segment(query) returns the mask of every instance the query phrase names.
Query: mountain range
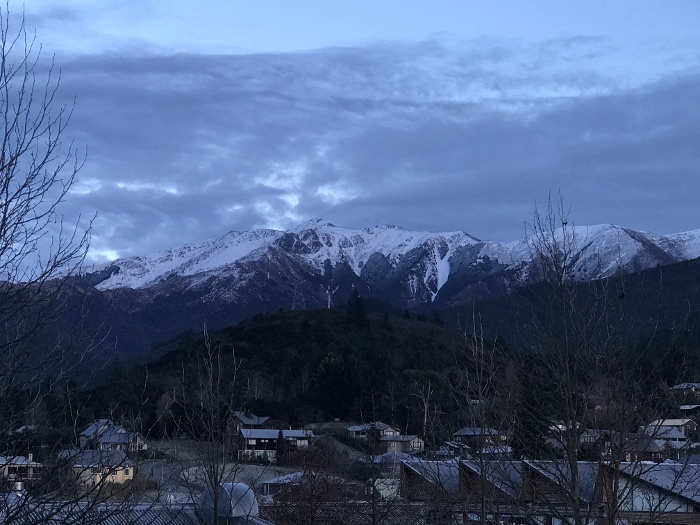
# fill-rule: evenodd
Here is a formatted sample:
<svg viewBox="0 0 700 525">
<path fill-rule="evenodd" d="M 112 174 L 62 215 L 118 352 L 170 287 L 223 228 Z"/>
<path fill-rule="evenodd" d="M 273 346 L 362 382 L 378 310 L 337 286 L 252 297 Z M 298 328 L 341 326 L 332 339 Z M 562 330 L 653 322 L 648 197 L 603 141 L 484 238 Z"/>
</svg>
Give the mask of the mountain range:
<svg viewBox="0 0 700 525">
<path fill-rule="evenodd" d="M 321 219 L 304 223 L 289 231 L 264 229 L 247 232 L 230 232 L 220 238 L 166 250 L 145 256 L 136 256 L 117 260 L 86 273 L 83 278 L 100 290 L 132 289 L 141 291 L 151 298 L 181 294 L 195 295 L 200 302 L 248 302 L 256 298 L 291 308 L 295 293 L 300 304 L 303 299 L 307 307 L 319 307 L 327 303 L 327 294 L 354 285 L 369 295 L 382 298 L 400 307 L 413 307 L 425 304 L 457 304 L 461 301 L 501 294 L 530 281 L 534 244 L 533 237 L 509 242 L 483 241 L 462 231 L 437 233 L 410 231 L 390 225 L 355 230 L 343 229 Z M 566 233 L 572 240 L 573 275 L 577 281 L 587 281 L 674 263 L 700 257 L 700 230 L 665 236 L 611 225 L 558 228 L 553 238 L 560 243 Z"/>
<path fill-rule="evenodd" d="M 453 309 L 500 298 L 535 282 L 533 260 L 535 241 L 533 237 L 507 242 L 484 241 L 462 231 L 437 233 L 412 231 L 389 225 L 353 230 L 341 228 L 321 219 L 304 223 L 288 231 L 263 229 L 246 232 L 232 231 L 219 238 L 141 256 L 128 257 L 89 269 L 76 278 L 79 285 L 91 291 L 92 312 L 102 311 L 109 318 L 112 332 L 120 336 L 122 354 L 142 353 L 150 344 L 171 338 L 187 330 L 200 331 L 204 325 L 214 328 L 230 326 L 257 313 L 343 305 L 355 287 L 362 296 L 395 309 Z M 572 275 L 579 283 L 673 265 L 700 257 L 700 230 L 670 235 L 659 235 L 611 225 L 576 227 L 567 225 L 554 231 L 550 240 L 571 246 Z"/>
</svg>

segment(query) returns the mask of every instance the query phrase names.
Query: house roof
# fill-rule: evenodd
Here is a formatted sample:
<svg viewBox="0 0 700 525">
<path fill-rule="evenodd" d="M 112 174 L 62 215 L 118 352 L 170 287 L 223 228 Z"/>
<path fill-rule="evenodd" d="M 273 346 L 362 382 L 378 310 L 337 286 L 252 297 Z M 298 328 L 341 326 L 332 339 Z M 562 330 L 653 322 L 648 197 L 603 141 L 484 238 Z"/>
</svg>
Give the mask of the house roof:
<svg viewBox="0 0 700 525">
<path fill-rule="evenodd" d="M 280 430 L 278 429 L 241 429 L 240 432 L 244 439 L 278 439 Z M 287 439 L 296 439 L 313 438 L 315 434 L 310 430 L 294 430 L 290 429 L 288 430 L 282 430 L 283 437 Z"/>
<path fill-rule="evenodd" d="M 658 463 L 648 462 L 633 462 L 620 464 L 620 471 L 670 493 L 678 495 L 700 505 L 700 492 L 697 487 L 700 479 L 700 465 L 683 463 L 669 462 Z"/>
<path fill-rule="evenodd" d="M 99 523 L 105 525 L 198 525 L 202 522 L 200 509 L 196 509 L 195 502 L 189 497 L 184 501 L 170 500 L 162 503 L 156 502 L 129 504 L 119 501 L 100 503 L 86 501 L 68 505 L 58 500 L 43 500 L 26 504 L 27 498 L 18 493 L 0 494 L 0 520 L 11 513 L 13 522 L 24 523 L 43 523 L 47 525 L 58 525 L 64 523 Z M 238 525 L 273 525 L 256 515 L 228 517 L 227 523 Z"/>
<path fill-rule="evenodd" d="M 347 428 L 347 432 L 356 432 L 367 431 L 374 428 L 380 431 L 383 431 L 391 428 L 395 430 L 391 425 L 384 423 L 380 421 L 375 422 L 362 424 L 360 425 L 354 425 Z"/>
<path fill-rule="evenodd" d="M 521 461 L 489 461 L 483 463 L 483 470 L 485 479 L 499 490 L 512 497 L 517 498 L 520 494 L 524 486 L 523 465 Z M 462 460 L 460 463 L 464 468 L 481 477 L 482 467 L 478 460 Z"/>
<path fill-rule="evenodd" d="M 661 419 L 650 422 L 648 426 L 669 426 L 674 427 L 683 426 L 689 423 L 694 421 L 689 418 L 676 418 L 674 419 Z"/>
<path fill-rule="evenodd" d="M 108 429 L 98 437 L 97 442 L 104 444 L 109 444 L 113 443 L 122 444 L 127 444 L 131 443 L 137 433 L 127 432 L 123 427 L 115 426 Z"/>
<path fill-rule="evenodd" d="M 392 465 L 407 461 L 413 461 L 417 459 L 416 457 L 402 452 L 394 451 L 390 451 L 381 455 L 364 456 L 359 459 L 360 462 L 365 463 Z"/>
<path fill-rule="evenodd" d="M 99 419 L 90 424 L 80 435 L 82 437 L 86 437 L 90 438 L 101 435 L 106 429 L 115 425 L 111 420 L 105 419 Z"/>
<path fill-rule="evenodd" d="M 457 460 L 435 461 L 430 461 L 415 459 L 402 462 L 403 468 L 415 474 L 427 482 L 431 484 L 439 486 L 448 493 L 456 493 L 459 489 L 459 483 L 460 479 L 459 470 L 459 463 Z"/>
<path fill-rule="evenodd" d="M 505 445 L 495 445 L 493 446 L 489 446 L 483 447 L 481 451 L 482 455 L 490 455 L 495 454 L 499 455 L 506 454 L 511 454 L 513 451 L 512 447 Z"/>
<path fill-rule="evenodd" d="M 571 478 L 571 471 L 568 462 L 561 460 L 552 461 L 544 460 L 523 460 L 523 463 L 529 467 L 534 471 L 547 478 L 554 483 L 562 487 L 568 487 L 568 482 Z M 599 466 L 598 462 L 577 461 L 579 493 L 582 501 L 591 502 L 594 495 L 596 482 Z"/>
<path fill-rule="evenodd" d="M 300 483 L 306 479 L 321 479 L 328 482 L 339 484 L 347 484 L 348 482 L 346 479 L 314 471 L 306 471 L 308 472 L 297 471 L 262 482 L 261 484 L 269 486 L 272 485 L 283 485 Z"/>
<path fill-rule="evenodd" d="M 650 425 L 650 426 L 643 427 L 643 432 L 647 435 L 653 437 L 654 439 L 665 440 L 686 441 L 687 439 L 684 433 L 674 426 L 654 426 Z"/>
<path fill-rule="evenodd" d="M 679 407 L 681 411 L 687 411 L 697 409 L 699 406 L 700 408 L 700 404 L 685 404 L 687 405 L 682 405 Z"/>
<path fill-rule="evenodd" d="M 453 433 L 453 436 L 477 436 L 475 437 L 483 436 L 487 436 L 498 435 L 499 431 L 495 429 L 484 427 L 464 427 Z"/>
<path fill-rule="evenodd" d="M 683 390 L 693 388 L 700 389 L 700 383 L 693 383 L 689 382 L 687 383 L 682 383 L 669 387 L 673 390 Z"/>
<path fill-rule="evenodd" d="M 380 441 L 399 442 L 411 442 L 419 437 L 416 435 L 383 435 L 379 437 Z"/>
<path fill-rule="evenodd" d="M 300 482 L 302 479 L 304 474 L 302 471 L 299 471 L 291 473 L 262 482 L 262 485 L 292 484 Z"/>
<path fill-rule="evenodd" d="M 270 419 L 269 416 L 258 416 L 248 411 L 233 411 L 232 416 L 239 419 L 243 424 L 248 425 L 262 425 Z"/>
<path fill-rule="evenodd" d="M 0 466 L 10 465 L 13 466 L 33 466 L 37 467 L 42 465 L 41 464 L 33 461 L 31 461 L 24 456 L 0 456 Z"/>
</svg>

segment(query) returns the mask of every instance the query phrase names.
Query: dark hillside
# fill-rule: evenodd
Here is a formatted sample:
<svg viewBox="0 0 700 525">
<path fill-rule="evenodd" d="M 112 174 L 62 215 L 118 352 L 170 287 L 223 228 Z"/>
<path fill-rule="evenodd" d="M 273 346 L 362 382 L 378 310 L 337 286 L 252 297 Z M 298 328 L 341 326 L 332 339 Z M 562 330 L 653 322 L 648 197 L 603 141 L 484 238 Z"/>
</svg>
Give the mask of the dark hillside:
<svg viewBox="0 0 700 525">
<path fill-rule="evenodd" d="M 420 321 L 387 314 L 364 314 L 348 310 L 331 309 L 260 314 L 235 326 L 210 334 L 212 343 L 218 347 L 231 372 L 229 379 L 233 380 L 234 361 L 240 365 L 235 381 L 242 403 L 249 409 L 267 413 L 286 422 L 298 424 L 328 417 L 357 418 L 374 410 L 377 417 L 391 418 L 390 408 L 379 409 L 379 402 L 390 384 L 400 387 L 405 370 L 431 371 L 438 375 L 447 374 L 454 364 L 463 340 L 462 335 L 429 321 Z M 160 377 L 192 372 L 201 350 L 201 341 L 186 336 L 175 347 L 149 366 L 149 374 Z"/>
</svg>

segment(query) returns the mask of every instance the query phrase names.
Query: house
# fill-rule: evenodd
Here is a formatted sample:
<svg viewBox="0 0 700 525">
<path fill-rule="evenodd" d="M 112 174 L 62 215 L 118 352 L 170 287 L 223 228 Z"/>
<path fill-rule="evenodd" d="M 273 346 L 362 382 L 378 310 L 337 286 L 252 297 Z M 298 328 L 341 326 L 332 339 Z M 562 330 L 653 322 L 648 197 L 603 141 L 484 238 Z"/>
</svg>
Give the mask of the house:
<svg viewBox="0 0 700 525">
<path fill-rule="evenodd" d="M 583 523 L 628 523 L 632 524 L 655 523 L 683 525 L 700 524 L 700 465 L 666 461 L 662 463 L 642 462 L 625 462 L 614 467 L 611 463 L 578 461 L 573 465 L 564 460 L 551 461 L 539 460 L 505 461 L 459 460 L 459 480 L 455 481 L 455 462 L 425 462 L 415 459 L 402 464 L 402 495 L 414 504 L 422 503 L 426 508 L 441 511 L 441 518 L 454 522 L 477 521 L 484 511 L 488 521 L 510 523 L 556 523 L 569 522 L 573 517 L 575 508 Z M 572 471 L 575 466 L 576 492 L 571 492 Z"/>
<path fill-rule="evenodd" d="M 285 444 L 286 450 L 292 452 L 308 448 L 314 436 L 312 431 L 308 430 L 249 429 L 241 429 L 239 432 L 239 449 L 238 454 L 240 460 L 268 460 L 273 463 L 277 461 L 278 440 L 281 431 Z"/>
<path fill-rule="evenodd" d="M 606 475 L 601 478 L 609 490 L 601 490 L 603 504 L 609 503 L 603 495 L 610 492 L 610 479 L 617 479 L 618 491 L 617 518 L 628 523 L 655 522 L 683 524 L 700 522 L 700 465 L 671 462 L 649 464 L 645 463 L 623 463 L 616 471 L 605 465 L 601 468 Z"/>
<path fill-rule="evenodd" d="M 700 393 L 700 383 L 686 382 L 688 383 L 680 383 L 669 388 L 676 392 L 681 394 L 685 397 L 692 397 L 699 393 Z"/>
<path fill-rule="evenodd" d="M 524 465 L 521 461 L 474 460 L 460 460 L 460 480 L 461 492 L 463 501 L 469 501 L 473 505 L 480 505 L 482 500 L 486 502 L 489 514 L 512 518 L 504 521 L 518 521 L 514 519 L 522 514 L 521 504 L 523 500 L 524 484 Z"/>
<path fill-rule="evenodd" d="M 400 474 L 401 464 L 408 461 L 416 460 L 416 457 L 402 452 L 394 451 L 376 455 L 363 456 L 359 459 L 359 463 L 370 466 L 374 469 L 378 468 L 381 475 L 388 478 L 397 478 Z"/>
<path fill-rule="evenodd" d="M 401 476 L 401 495 L 409 501 L 422 501 L 430 499 L 442 499 L 456 501 L 460 500 L 460 468 L 459 461 L 455 459 L 443 461 L 429 461 L 413 458 L 402 463 Z"/>
<path fill-rule="evenodd" d="M 79 445 L 81 449 L 108 450 L 139 451 L 148 449 L 147 443 L 141 434 L 137 432 L 130 432 L 120 425 L 118 425 L 107 419 L 101 419 L 95 421 L 84 430 L 79 436 Z"/>
<path fill-rule="evenodd" d="M 222 483 L 217 492 L 217 498 L 212 497 L 214 493 L 209 487 L 199 494 L 181 501 L 176 498 L 163 502 L 126 503 L 118 500 L 92 501 L 84 498 L 83 503 L 72 504 L 58 495 L 30 500 L 22 489 L 0 494 L 0 521 L 18 524 L 37 524 L 56 525 L 61 523 L 80 524 L 161 525 L 197 525 L 217 523 L 235 525 L 274 525 L 262 517 L 257 497 L 250 487 L 242 483 Z"/>
<path fill-rule="evenodd" d="M 93 486 L 103 482 L 108 483 L 122 484 L 133 479 L 135 472 L 135 465 L 130 461 L 122 450 L 78 450 L 74 449 L 61 452 L 59 459 L 68 463 L 80 484 L 87 486 Z"/>
<path fill-rule="evenodd" d="M 688 437 L 697 434 L 698 426 L 691 418 L 678 418 L 676 419 L 662 419 L 653 421 L 647 425 L 646 429 L 656 429 L 663 430 L 667 428 L 672 428 L 676 429 L 684 435 Z"/>
<path fill-rule="evenodd" d="M 453 440 L 451 441 L 468 448 L 473 454 L 477 454 L 485 447 L 502 445 L 505 441 L 505 437 L 502 433 L 495 429 L 486 427 L 463 427 L 452 434 Z"/>
<path fill-rule="evenodd" d="M 413 459 L 402 464 L 401 493 L 411 504 L 423 503 L 426 512 L 432 521 L 450 523 L 467 523 L 471 521 L 479 521 L 477 516 L 486 511 L 488 522 L 499 523 L 520 523 L 519 519 L 525 516 L 526 509 L 522 504 L 523 485 L 522 462 L 516 461 L 451 460 L 443 461 L 427 461 Z M 528 516 L 533 517 L 531 512 Z"/>
<path fill-rule="evenodd" d="M 680 405 L 679 410 L 685 417 L 696 416 L 700 414 L 700 404 L 683 404 L 685 405 Z"/>
<path fill-rule="evenodd" d="M 31 453 L 28 458 L 24 456 L 0 456 L 0 477 L 12 481 L 29 481 L 38 477 L 42 464 L 35 462 Z"/>
<path fill-rule="evenodd" d="M 653 439 L 647 434 L 643 432 L 637 433 L 630 433 L 624 436 L 621 446 L 621 457 L 627 462 L 661 462 L 668 458 L 670 452 L 664 448 L 664 443 L 660 440 Z"/>
<path fill-rule="evenodd" d="M 395 435 L 390 434 L 380 436 L 379 440 L 382 447 L 387 452 L 401 452 L 411 454 L 421 453 L 424 449 L 424 440 L 416 435 Z"/>
<path fill-rule="evenodd" d="M 258 416 L 249 411 L 242 410 L 244 411 L 233 411 L 231 415 L 231 421 L 230 423 L 233 431 L 237 434 L 242 428 L 269 428 L 271 424 L 271 420 L 269 416 Z"/>
<path fill-rule="evenodd" d="M 681 429 L 675 426 L 647 426 L 642 428 L 642 431 L 652 439 L 665 442 L 672 446 L 674 448 L 681 448 L 688 444 L 688 439 Z"/>
<path fill-rule="evenodd" d="M 326 501 L 348 501 L 356 498 L 363 493 L 363 485 L 358 482 L 354 482 L 325 473 L 312 471 L 298 471 L 265 481 L 261 483 L 261 492 L 267 499 L 282 502 L 297 502 L 314 496 L 321 497 Z"/>
<path fill-rule="evenodd" d="M 351 426 L 347 428 L 347 432 L 350 437 L 361 439 L 367 439 L 368 435 L 373 432 L 377 432 L 380 438 L 384 436 L 397 436 L 401 434 L 399 430 L 387 424 L 380 421 L 375 422 Z"/>
<path fill-rule="evenodd" d="M 525 504 L 542 509 L 543 514 L 550 515 L 567 515 L 572 512 L 572 506 L 577 506 L 582 513 L 590 512 L 594 506 L 600 461 L 582 461 L 576 462 L 576 469 L 578 492 L 577 498 L 568 490 L 573 476 L 570 463 L 564 460 L 523 460 L 523 488 L 522 499 Z"/>
</svg>

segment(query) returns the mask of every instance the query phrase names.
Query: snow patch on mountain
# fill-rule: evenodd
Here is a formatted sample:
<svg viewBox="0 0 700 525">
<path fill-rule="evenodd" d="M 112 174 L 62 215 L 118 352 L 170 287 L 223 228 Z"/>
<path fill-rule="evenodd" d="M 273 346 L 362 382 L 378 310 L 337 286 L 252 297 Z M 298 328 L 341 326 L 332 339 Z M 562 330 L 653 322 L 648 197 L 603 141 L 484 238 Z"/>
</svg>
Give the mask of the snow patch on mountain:
<svg viewBox="0 0 700 525">
<path fill-rule="evenodd" d="M 358 277 L 370 257 L 381 255 L 389 265 L 392 279 L 399 279 L 412 299 L 434 301 L 455 270 L 453 256 L 467 247 L 473 247 L 474 253 L 458 265 L 462 268 L 479 267 L 488 262 L 492 272 L 504 268 L 516 271 L 523 282 L 529 280 L 537 243 L 543 241 L 569 247 L 573 276 L 576 280 L 588 280 L 611 276 L 621 270 L 632 271 L 694 258 L 700 256 L 700 230 L 665 236 L 609 225 L 558 228 L 552 235 L 543 233 L 545 240 L 535 236 L 512 242 L 482 241 L 464 232 L 431 233 L 410 231 L 397 226 L 385 225 L 357 230 L 344 229 L 322 220 L 306 222 L 287 232 L 265 229 L 248 232 L 231 232 L 219 238 L 139 257 L 124 258 L 95 269 L 101 271 L 115 266 L 120 269 L 97 286 L 103 290 L 122 287 L 145 288 L 164 282 L 171 276 L 188 277 L 189 287 L 205 284 L 213 277 L 240 284 L 251 279 L 264 267 L 283 267 L 291 260 L 299 261 L 308 272 L 324 275 L 326 260 L 334 267 L 345 263 Z M 388 269 L 384 269 L 378 274 L 380 279 Z"/>
<path fill-rule="evenodd" d="M 124 287 L 133 288 L 141 288 L 157 282 L 172 274 L 184 276 L 188 276 L 219 269 L 248 255 L 278 238 L 283 233 L 275 230 L 256 230 L 252 232 L 230 232 L 220 238 L 196 244 L 190 244 L 141 257 L 132 257 L 117 260 L 109 264 L 118 266 L 120 270 L 96 287 L 102 290 Z"/>
</svg>

